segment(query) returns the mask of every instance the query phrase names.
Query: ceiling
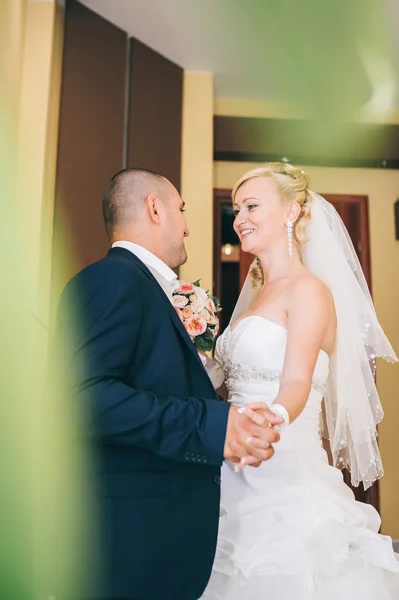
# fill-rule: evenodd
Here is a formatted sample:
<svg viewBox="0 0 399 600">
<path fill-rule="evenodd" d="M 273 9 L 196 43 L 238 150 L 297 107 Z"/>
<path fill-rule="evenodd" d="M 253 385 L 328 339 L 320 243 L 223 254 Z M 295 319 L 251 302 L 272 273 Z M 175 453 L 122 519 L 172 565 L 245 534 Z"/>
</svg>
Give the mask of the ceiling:
<svg viewBox="0 0 399 600">
<path fill-rule="evenodd" d="M 363 105 L 378 96 L 377 102 L 396 103 L 399 75 L 399 48 L 395 31 L 399 31 L 399 1 L 393 0 L 239 0 L 80 0 L 83 4 L 188 71 L 213 73 L 216 97 L 241 98 L 272 101 L 297 101 L 331 110 L 341 103 L 350 110 Z"/>
</svg>

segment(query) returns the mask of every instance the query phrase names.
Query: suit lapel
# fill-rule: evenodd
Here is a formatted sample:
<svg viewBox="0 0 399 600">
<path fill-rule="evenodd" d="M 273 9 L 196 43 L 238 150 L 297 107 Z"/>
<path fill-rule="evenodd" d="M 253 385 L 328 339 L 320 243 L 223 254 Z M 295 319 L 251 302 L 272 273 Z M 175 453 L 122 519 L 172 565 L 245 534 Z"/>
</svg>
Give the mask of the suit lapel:
<svg viewBox="0 0 399 600">
<path fill-rule="evenodd" d="M 197 351 L 176 311 L 165 293 L 155 278 L 143 262 L 138 257 L 128 250 L 123 248 L 116 247 L 109 250 L 108 255 L 118 255 L 128 259 L 137 265 L 154 284 L 154 293 L 158 294 L 161 303 L 164 303 L 167 312 L 174 326 L 183 339 L 190 351 L 203 369 L 202 363 Z"/>
</svg>

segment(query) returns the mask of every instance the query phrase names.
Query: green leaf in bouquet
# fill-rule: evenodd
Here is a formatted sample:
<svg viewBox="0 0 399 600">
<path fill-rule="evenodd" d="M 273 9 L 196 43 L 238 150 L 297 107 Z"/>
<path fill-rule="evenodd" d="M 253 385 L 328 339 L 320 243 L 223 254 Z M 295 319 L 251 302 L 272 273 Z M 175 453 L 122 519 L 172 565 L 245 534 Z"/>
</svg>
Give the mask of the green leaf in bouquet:
<svg viewBox="0 0 399 600">
<path fill-rule="evenodd" d="M 210 296 L 215 305 L 215 311 L 216 313 L 221 311 L 222 309 L 222 307 L 220 305 L 220 300 L 216 297 L 214 296 Z"/>
<path fill-rule="evenodd" d="M 195 293 L 195 290 L 192 290 L 188 291 L 183 291 L 178 293 L 174 292 L 174 295 L 180 295 L 188 298 L 193 294 Z"/>
<path fill-rule="evenodd" d="M 195 345 L 199 350 L 208 351 L 212 350 L 212 349 L 214 345 L 215 339 L 210 329 L 207 328 L 207 329 L 202 335 L 198 336 L 194 339 L 194 343 Z"/>
<path fill-rule="evenodd" d="M 195 287 L 200 287 L 200 283 L 201 279 L 198 279 L 198 280 L 192 283 L 192 285 L 197 286 Z"/>
</svg>

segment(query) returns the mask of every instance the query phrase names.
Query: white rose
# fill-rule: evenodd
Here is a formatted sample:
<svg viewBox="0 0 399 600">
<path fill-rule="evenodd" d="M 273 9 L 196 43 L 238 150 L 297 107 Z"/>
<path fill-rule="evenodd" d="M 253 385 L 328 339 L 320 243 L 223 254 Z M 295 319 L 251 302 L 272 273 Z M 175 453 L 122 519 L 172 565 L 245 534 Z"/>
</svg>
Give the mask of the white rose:
<svg viewBox="0 0 399 600">
<path fill-rule="evenodd" d="M 206 292 L 203 288 L 195 286 L 195 292 L 197 296 L 197 298 L 207 300 L 208 297 Z"/>
<path fill-rule="evenodd" d="M 209 312 L 208 310 L 204 309 L 198 313 L 200 317 L 204 319 L 207 323 L 212 323 L 212 316 Z"/>
<path fill-rule="evenodd" d="M 182 308 L 188 304 L 188 300 L 185 296 L 179 295 L 174 295 L 172 299 L 173 306 L 180 308 Z"/>
<path fill-rule="evenodd" d="M 195 313 L 199 313 L 204 309 L 205 305 L 205 300 L 201 298 L 202 299 L 197 299 L 192 303 L 191 307 L 194 312 Z"/>
</svg>

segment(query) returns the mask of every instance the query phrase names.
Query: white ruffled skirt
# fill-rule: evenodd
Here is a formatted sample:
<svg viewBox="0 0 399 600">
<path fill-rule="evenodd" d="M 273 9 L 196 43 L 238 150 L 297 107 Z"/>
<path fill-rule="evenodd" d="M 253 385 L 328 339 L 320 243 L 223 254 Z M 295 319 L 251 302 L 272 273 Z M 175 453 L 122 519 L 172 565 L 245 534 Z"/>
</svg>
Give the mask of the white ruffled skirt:
<svg viewBox="0 0 399 600">
<path fill-rule="evenodd" d="M 399 561 L 393 550 L 391 538 L 378 534 L 381 519 L 373 507 L 355 501 L 352 491 L 344 484 L 342 474 L 336 469 L 329 466 L 323 448 L 313 448 L 312 460 L 306 452 L 306 466 L 302 465 L 301 454 L 289 457 L 289 453 L 282 452 L 280 457 L 277 446 L 275 457 L 257 469 L 247 468 L 236 474 L 231 464 L 225 463 L 222 470 L 222 497 L 219 535 L 216 556 L 210 582 L 201 600 L 399 600 Z"/>
</svg>

